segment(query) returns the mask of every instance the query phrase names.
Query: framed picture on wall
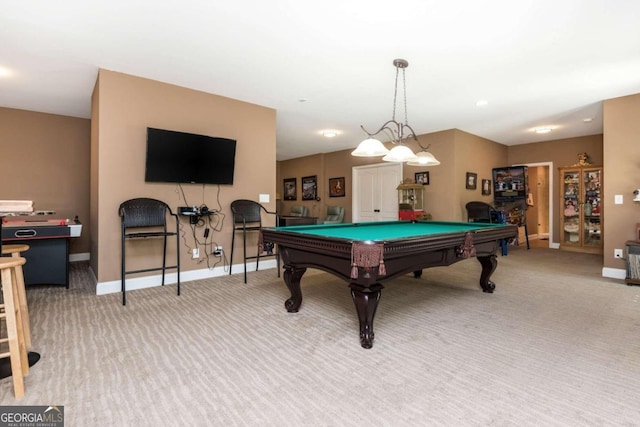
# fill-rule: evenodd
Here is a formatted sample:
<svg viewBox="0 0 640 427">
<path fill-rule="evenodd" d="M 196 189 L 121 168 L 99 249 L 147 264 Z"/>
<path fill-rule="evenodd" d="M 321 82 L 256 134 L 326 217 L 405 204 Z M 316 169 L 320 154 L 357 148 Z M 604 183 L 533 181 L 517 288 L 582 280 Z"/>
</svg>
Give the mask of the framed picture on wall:
<svg viewBox="0 0 640 427">
<path fill-rule="evenodd" d="M 290 178 L 288 179 L 284 179 L 284 200 L 297 200 L 296 178 Z"/>
<path fill-rule="evenodd" d="M 415 181 L 417 184 L 428 185 L 429 185 L 429 172 L 427 171 L 425 172 L 419 172 L 415 173 Z"/>
<path fill-rule="evenodd" d="M 492 187 L 491 180 L 485 179 L 483 179 L 482 182 L 482 195 L 491 195 L 491 189 Z"/>
<path fill-rule="evenodd" d="M 317 196 L 317 176 L 310 176 L 306 177 L 302 177 L 302 200 L 316 200 Z"/>
<path fill-rule="evenodd" d="M 467 172 L 466 175 L 466 181 L 465 179 L 466 185 L 466 189 L 470 189 L 475 190 L 477 187 L 477 174 L 475 173 Z"/>
<path fill-rule="evenodd" d="M 329 178 L 329 197 L 345 197 L 346 193 L 345 188 L 345 177 L 341 177 L 337 178 Z"/>
</svg>

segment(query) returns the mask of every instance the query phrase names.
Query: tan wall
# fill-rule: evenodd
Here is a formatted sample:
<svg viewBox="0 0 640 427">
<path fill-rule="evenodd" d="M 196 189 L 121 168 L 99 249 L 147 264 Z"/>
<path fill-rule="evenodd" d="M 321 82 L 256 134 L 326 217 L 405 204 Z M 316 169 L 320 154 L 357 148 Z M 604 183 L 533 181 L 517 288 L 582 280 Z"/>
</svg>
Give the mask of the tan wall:
<svg viewBox="0 0 640 427">
<path fill-rule="evenodd" d="M 559 207 L 560 188 L 558 167 L 573 165 L 578 162 L 578 153 L 587 152 L 593 165 L 603 165 L 603 135 L 597 135 L 587 136 L 542 142 L 518 145 L 508 147 L 508 165 L 514 165 L 549 162 L 553 163 L 549 172 L 553 177 L 553 188 L 550 189 L 554 203 L 553 214 L 553 241 L 559 244 L 560 228 Z M 606 177 L 609 171 L 605 170 L 604 191 L 605 197 L 609 193 Z M 604 213 L 604 225 L 605 231 L 609 220 L 608 213 Z M 606 230 L 604 237 L 606 243 Z"/>
<path fill-rule="evenodd" d="M 533 199 L 533 206 L 529 206 L 527 213 L 527 224 L 529 234 L 545 235 L 549 235 L 549 198 L 550 186 L 548 180 L 549 170 L 549 166 L 538 166 L 528 168 L 528 187 Z"/>
<path fill-rule="evenodd" d="M 453 205 L 455 210 L 449 219 L 457 221 L 467 220 L 465 204 L 470 201 L 484 201 L 488 203 L 493 203 L 493 189 L 491 195 L 482 196 L 481 184 L 483 179 L 493 180 L 492 173 L 493 168 L 506 166 L 507 156 L 507 147 L 501 144 L 456 129 L 455 138 L 455 160 L 453 169 L 455 169 L 454 192 L 458 195 L 457 200 Z M 477 174 L 477 185 L 475 190 L 466 189 L 466 172 L 472 172 Z M 442 164 L 438 167 L 447 167 L 447 164 Z"/>
<path fill-rule="evenodd" d="M 280 162 L 279 168 L 283 178 L 279 179 L 279 184 L 276 188 L 280 195 L 284 195 L 284 185 L 282 179 L 296 178 L 296 200 L 281 200 L 279 212 L 284 215 L 289 215 L 292 206 L 306 206 L 308 210 L 308 215 L 314 217 L 319 217 L 321 221 L 325 215 L 324 207 L 326 202 L 325 195 L 327 188 L 325 181 L 324 160 L 325 157 L 323 153 L 299 158 L 295 163 L 289 162 Z M 317 182 L 317 194 L 321 200 L 302 201 L 302 177 L 316 176 Z"/>
<path fill-rule="evenodd" d="M 351 221 L 351 167 L 379 163 L 380 159 L 354 158 L 346 150 L 279 162 L 275 162 L 275 114 L 273 110 L 158 82 L 101 70 L 92 99 L 92 120 L 10 109 L 0 107 L 0 177 L 6 184 L 1 199 L 34 199 L 37 209 L 53 209 L 62 217 L 79 216 L 84 225 L 82 238 L 72 240 L 71 253 L 90 252 L 94 271 L 101 281 L 119 279 L 119 220 L 116 207 L 126 198 L 143 195 L 164 199 L 174 208 L 183 204 L 173 184 L 144 184 L 144 151 L 146 126 L 153 126 L 235 138 L 239 140 L 235 186 L 221 186 L 221 202 L 227 215 L 230 201 L 237 198 L 257 199 L 259 193 L 271 194 L 271 203 L 265 204 L 268 209 L 276 209 L 275 194 L 282 193 L 282 178 L 297 177 L 299 186 L 301 176 L 317 175 L 320 202 L 306 202 L 314 214 L 323 218 L 327 205 L 340 205 L 346 208 L 345 222 Z M 465 220 L 463 208 L 467 200 L 492 200 L 492 196 L 482 196 L 480 186 L 482 178 L 490 178 L 492 167 L 529 163 L 552 162 L 554 202 L 559 196 L 558 167 L 576 163 L 578 153 L 586 151 L 594 164 L 605 164 L 604 207 L 605 267 L 624 269 L 624 261 L 613 259 L 613 248 L 624 248 L 624 242 L 635 237 L 635 225 L 640 219 L 638 203 L 631 202 L 633 189 L 640 187 L 637 175 L 640 159 L 635 142 L 639 133 L 640 94 L 605 101 L 604 134 L 506 147 L 458 130 L 449 130 L 420 136 L 420 141 L 442 162 L 441 166 L 426 168 L 430 173 L 430 185 L 424 187 L 426 209 L 436 219 Z M 346 198 L 328 198 L 328 178 L 345 176 Z M 466 190 L 464 184 L 465 171 L 478 173 L 478 190 Z M 217 237 L 229 255 L 230 223 L 228 215 L 223 232 Z M 188 200 L 203 201 L 201 187 L 187 185 L 185 189 Z M 184 270 L 204 268 L 188 258 L 182 246 Z M 411 177 L 424 169 L 404 165 L 404 178 Z M 212 188 L 206 187 L 205 202 L 210 206 L 216 204 Z M 554 208 L 554 236 L 559 236 L 559 215 Z M 624 205 L 613 205 L 613 194 L 623 194 Z M 292 202 L 279 202 L 279 209 L 286 214 Z M 29 160 L 19 161 L 25 152 L 29 153 Z M 420 150 L 415 144 L 409 144 L 414 151 Z M 255 158 L 266 159 L 257 164 Z"/>
<path fill-rule="evenodd" d="M 615 248 L 624 249 L 625 241 L 637 239 L 635 235 L 636 224 L 640 222 L 640 203 L 633 202 L 633 191 L 640 187 L 640 151 L 639 147 L 640 123 L 640 94 L 605 100 L 603 121 L 604 133 L 604 189 L 605 193 L 604 202 L 604 231 L 605 235 L 604 244 L 604 268 L 625 269 L 625 264 L 623 260 L 614 259 L 613 254 Z M 614 204 L 614 195 L 622 195 L 624 203 L 620 205 Z"/>
<path fill-rule="evenodd" d="M 466 220 L 466 211 L 464 207 L 467 201 L 474 200 L 492 201 L 492 196 L 481 196 L 480 179 L 491 179 L 492 167 L 504 166 L 507 155 L 506 147 L 486 139 L 458 130 L 448 130 L 419 136 L 420 144 L 425 147 L 440 161 L 442 165 L 425 168 L 403 165 L 403 178 L 415 179 L 415 173 L 428 171 L 430 175 L 430 184 L 424 186 L 425 211 L 430 213 L 435 220 Z M 310 211 L 310 215 L 324 217 L 327 205 L 340 205 L 346 208 L 345 222 L 350 222 L 352 217 L 352 167 L 381 163 L 381 158 L 364 158 L 350 156 L 350 149 L 336 152 L 310 156 L 278 162 L 277 188 L 279 192 L 283 192 L 283 179 L 297 177 L 298 193 L 298 201 L 282 201 L 282 213 L 288 214 L 292 205 L 306 204 Z M 319 176 L 319 186 L 320 202 L 302 202 L 300 194 L 300 177 L 314 174 Z M 345 176 L 346 198 L 328 198 L 328 178 Z M 467 171 L 478 173 L 478 186 L 476 190 L 465 190 L 465 175 Z M 416 152 L 420 151 L 418 144 L 410 141 L 407 145 Z"/>
<path fill-rule="evenodd" d="M 99 195 L 98 186 L 99 162 L 98 156 L 99 152 L 98 148 L 99 122 L 99 84 L 100 76 L 98 76 L 91 99 L 92 107 L 91 134 L 90 171 L 90 207 L 91 221 L 90 234 L 91 240 L 90 244 L 91 252 L 90 265 L 95 276 L 99 278 L 99 266 L 98 262 L 99 256 L 99 244 L 100 236 L 98 230 Z"/>
<path fill-rule="evenodd" d="M 493 201 L 493 195 L 483 196 L 481 190 L 482 179 L 492 179 L 492 168 L 520 164 L 550 162 L 554 164 L 548 173 L 553 174 L 554 188 L 550 188 L 554 202 L 559 196 L 558 167 L 576 163 L 578 153 L 587 151 L 593 164 L 603 164 L 603 135 L 596 135 L 512 146 L 507 146 L 455 129 L 418 136 L 423 147 L 431 144 L 429 150 L 441 161 L 441 165 L 427 168 L 403 166 L 403 178 L 414 178 L 414 173 L 426 170 L 430 171 L 430 185 L 424 187 L 425 195 L 425 209 L 435 220 L 466 220 L 465 204 L 472 200 Z M 319 178 L 319 190 L 322 198 L 321 203 L 302 202 L 299 195 L 297 202 L 283 201 L 281 212 L 287 214 L 292 204 L 307 204 L 310 211 L 318 213 L 323 217 L 326 204 L 340 204 L 346 208 L 345 222 L 351 221 L 351 169 L 355 166 L 380 163 L 380 158 L 359 158 L 350 156 L 351 149 L 278 162 L 277 191 L 282 192 L 283 178 L 297 178 L 298 188 L 302 176 L 317 174 Z M 346 188 L 346 198 L 328 198 L 328 178 L 345 176 Z M 478 181 L 476 190 L 466 190 L 466 172 L 476 172 Z M 557 209 L 553 209 L 554 241 L 558 243 L 559 229 L 559 219 Z M 530 235 L 534 233 L 541 218 L 532 212 Z M 537 189 L 533 194 L 542 197 L 546 189 Z M 409 142 L 409 146 L 416 152 L 420 150 L 417 144 Z M 609 194 L 606 182 L 604 194 Z M 544 207 L 548 213 L 548 207 L 545 200 Z M 605 214 L 605 229 L 608 220 Z M 543 205 L 542 200 L 536 205 Z"/>
<path fill-rule="evenodd" d="M 98 108 L 93 118 L 97 140 L 92 141 L 92 158 L 98 161 L 96 177 L 90 190 L 100 198 L 92 204 L 92 217 L 97 219 L 98 282 L 120 279 L 120 220 L 117 207 L 125 200 L 137 197 L 149 197 L 166 201 L 175 212 L 178 206 L 206 204 L 210 209 L 220 209 L 225 216 L 221 232 L 213 232 L 212 239 L 224 247 L 228 257 L 230 253 L 232 221 L 229 204 L 236 199 L 258 200 L 259 194 L 269 194 L 271 201 L 264 204 L 267 209 L 275 211 L 275 110 L 210 94 L 137 77 L 101 69 L 93 98 Z M 147 126 L 228 138 L 237 140 L 234 186 L 219 186 L 183 184 L 181 189 L 174 183 L 144 183 Z M 127 259 L 130 268 L 149 267 L 149 258 L 158 250 L 157 242 L 137 242 Z M 181 245 L 182 271 L 207 268 L 206 264 L 192 260 L 186 250 L 194 246 L 188 219 L 181 220 L 186 242 Z M 195 230 L 196 236 L 203 236 L 204 227 Z M 267 225 L 275 225 L 275 217 L 268 220 Z"/>
<path fill-rule="evenodd" d="M 429 147 L 428 151 L 436 157 L 442 164 L 425 168 L 405 165 L 403 169 L 404 178 L 415 179 L 415 173 L 429 171 L 430 185 L 423 186 L 424 195 L 425 212 L 429 212 L 434 220 L 451 220 L 456 217 L 453 211 L 457 211 L 458 193 L 452 190 L 456 187 L 452 184 L 455 180 L 455 169 L 447 166 L 455 163 L 456 155 L 455 144 L 456 130 L 447 130 L 418 136 L 420 143 L 423 147 Z M 413 142 L 410 146 L 416 153 L 420 151 L 420 147 Z"/>
<path fill-rule="evenodd" d="M 527 228 L 529 235 L 538 235 L 539 212 L 537 208 L 538 203 L 537 196 L 535 202 L 537 206 L 529 207 L 526 212 L 526 216 Z M 538 167 L 532 167 L 528 168 L 527 175 L 527 180 L 528 190 L 530 193 L 533 189 L 537 189 L 536 183 L 540 181 L 539 172 L 540 172 Z"/>
<path fill-rule="evenodd" d="M 61 219 L 72 219 L 77 215 L 83 224 L 83 231 L 81 237 L 70 239 L 70 253 L 90 253 L 89 183 L 90 121 L 85 119 L 6 108 L 0 108 L 0 180 L 3 184 L 0 199 L 7 200 L 33 200 L 35 210 L 52 210 L 57 213 L 50 218 Z"/>
</svg>

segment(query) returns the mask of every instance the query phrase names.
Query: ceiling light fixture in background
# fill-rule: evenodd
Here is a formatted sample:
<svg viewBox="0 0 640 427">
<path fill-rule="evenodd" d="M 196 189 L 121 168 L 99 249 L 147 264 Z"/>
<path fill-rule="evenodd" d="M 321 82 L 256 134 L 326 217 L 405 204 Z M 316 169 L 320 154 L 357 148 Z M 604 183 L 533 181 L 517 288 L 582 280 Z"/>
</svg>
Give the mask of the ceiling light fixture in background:
<svg viewBox="0 0 640 427">
<path fill-rule="evenodd" d="M 340 133 L 336 130 L 324 130 L 321 132 L 323 136 L 329 138 L 333 138 L 335 137 Z"/>
<path fill-rule="evenodd" d="M 368 135 L 368 138 L 361 142 L 355 150 L 351 153 L 353 156 L 366 157 L 380 156 L 384 154 L 383 161 L 400 162 L 406 162 L 408 161 L 419 162 L 419 157 L 415 155 L 411 149 L 404 144 L 404 141 L 409 138 L 413 138 L 426 153 L 426 148 L 421 146 L 414 131 L 408 123 L 407 113 L 405 69 L 408 67 L 408 61 L 401 59 L 394 59 L 393 64 L 396 68 L 396 72 L 394 96 L 392 119 L 383 124 L 376 132 L 370 133 L 361 125 L 362 130 Z M 404 109 L 404 123 L 396 121 L 396 112 L 398 85 L 398 79 L 400 71 L 402 69 L 403 85 Z M 394 146 L 390 151 L 375 136 L 383 133 Z M 437 161 L 433 155 L 430 155 L 436 163 Z"/>
<path fill-rule="evenodd" d="M 534 132 L 539 134 L 543 134 L 550 133 L 552 130 L 552 128 L 548 127 L 541 127 L 543 128 L 538 128 L 534 129 Z"/>
<path fill-rule="evenodd" d="M 0 66 L 0 78 L 5 77 L 9 77 L 13 74 L 10 69 L 2 66 Z"/>
</svg>

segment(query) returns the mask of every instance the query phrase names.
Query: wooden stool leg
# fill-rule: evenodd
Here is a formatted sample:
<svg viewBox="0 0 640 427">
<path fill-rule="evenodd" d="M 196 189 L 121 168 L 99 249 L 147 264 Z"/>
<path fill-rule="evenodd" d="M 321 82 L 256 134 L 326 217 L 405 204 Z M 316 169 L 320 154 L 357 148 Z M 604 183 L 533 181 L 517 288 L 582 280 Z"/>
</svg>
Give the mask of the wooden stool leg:
<svg viewBox="0 0 640 427">
<path fill-rule="evenodd" d="M 22 315 L 20 295 L 17 282 L 17 273 L 18 269 L 22 272 L 22 266 L 11 268 L 11 279 L 12 293 L 14 297 L 14 305 L 16 325 L 16 329 L 18 340 L 19 351 L 21 362 L 22 372 L 25 377 L 29 372 L 29 367 L 27 351 L 24 332 L 24 320 Z"/>
<path fill-rule="evenodd" d="M 24 334 L 24 343 L 28 351 L 32 346 L 30 324 L 26 292 L 23 269 L 21 265 L 17 267 L 14 267 L 15 273 L 15 281 L 14 283 L 17 288 L 17 292 L 16 294 L 18 298 L 20 313 L 22 321 L 22 326 Z M 20 253 L 13 253 L 12 257 L 19 257 Z"/>
<path fill-rule="evenodd" d="M 18 323 L 16 316 L 18 311 L 15 302 L 13 291 L 12 268 L 2 269 L 2 288 L 4 300 L 5 316 L 7 329 L 9 354 L 14 387 L 14 391 L 16 399 L 22 398 L 25 393 L 22 360 L 26 360 L 26 350 L 23 358 L 21 354 L 19 333 L 18 332 Z M 28 362 L 26 362 L 27 366 L 28 371 Z"/>
</svg>

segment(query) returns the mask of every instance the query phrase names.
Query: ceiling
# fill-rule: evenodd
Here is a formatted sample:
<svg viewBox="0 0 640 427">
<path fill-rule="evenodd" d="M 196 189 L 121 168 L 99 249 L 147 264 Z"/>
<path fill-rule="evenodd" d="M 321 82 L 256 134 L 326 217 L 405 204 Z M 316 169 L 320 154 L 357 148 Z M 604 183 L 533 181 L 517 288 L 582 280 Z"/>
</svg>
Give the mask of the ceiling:
<svg viewBox="0 0 640 427">
<path fill-rule="evenodd" d="M 640 92 L 640 2 L 635 0 L 397 0 L 393 3 L 368 0 L 326 0 L 315 2 L 288 0 L 236 0 L 227 2 L 196 0 L 112 0 L 108 1 L 62 0 L 54 1 L 2 1 L 0 20 L 0 106 L 89 118 L 91 94 L 100 68 L 157 80 L 274 108 L 277 112 L 277 160 L 355 147 L 366 136 L 359 125 L 373 132 L 392 116 L 395 72 L 393 59 L 402 57 L 410 62 L 406 72 L 408 121 L 418 134 L 456 128 L 507 145 L 511 145 L 602 133 L 602 100 Z M 404 122 L 404 105 L 400 92 L 396 118 Z M 339 130 L 339 136 L 329 139 L 319 134 L 324 129 Z M 551 126 L 554 131 L 543 135 L 531 132 L 535 127 Z M 489 102 L 482 108 L 475 105 L 480 99 Z"/>
</svg>

